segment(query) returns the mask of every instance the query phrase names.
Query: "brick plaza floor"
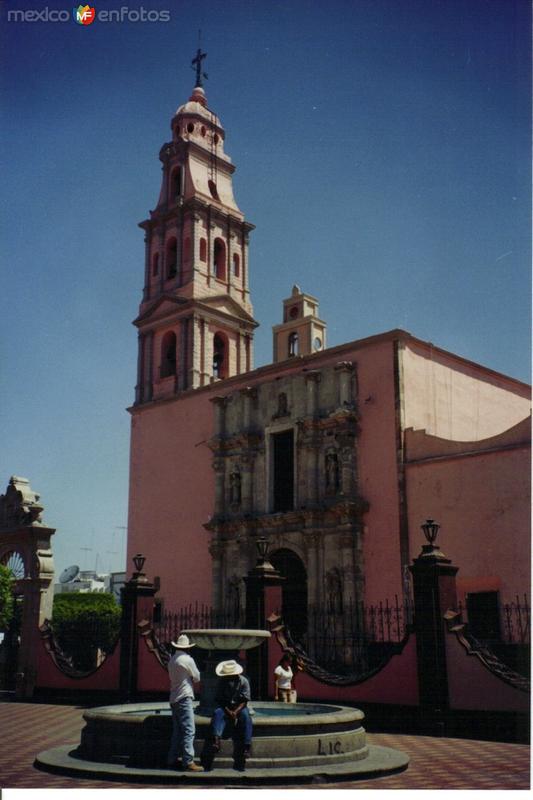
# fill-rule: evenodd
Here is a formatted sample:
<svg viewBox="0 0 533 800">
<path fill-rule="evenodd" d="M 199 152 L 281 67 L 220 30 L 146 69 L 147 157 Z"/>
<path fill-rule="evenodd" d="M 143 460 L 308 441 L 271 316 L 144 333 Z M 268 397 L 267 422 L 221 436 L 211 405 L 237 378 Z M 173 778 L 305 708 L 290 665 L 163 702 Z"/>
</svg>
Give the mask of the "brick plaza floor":
<svg viewBox="0 0 533 800">
<path fill-rule="evenodd" d="M 305 785 L 306 789 L 387 789 L 506 790 L 527 790 L 530 786 L 529 745 L 390 734 L 367 734 L 368 743 L 402 750 L 410 756 L 410 766 L 402 773 L 378 779 L 329 784 Z M 0 701 L 0 729 L 2 733 L 2 746 L 0 750 L 0 786 L 4 789 L 90 789 L 97 788 L 120 789 L 148 788 L 147 784 L 120 783 L 58 776 L 37 770 L 33 765 L 34 757 L 39 752 L 61 744 L 77 744 L 83 724 L 82 708 L 74 706 L 38 704 Z M 151 789 L 177 789 L 176 784 L 163 785 L 149 785 Z M 211 793 L 218 790 L 210 786 Z M 278 786 L 272 791 L 284 788 Z M 286 788 L 299 788 L 293 785 Z"/>
</svg>

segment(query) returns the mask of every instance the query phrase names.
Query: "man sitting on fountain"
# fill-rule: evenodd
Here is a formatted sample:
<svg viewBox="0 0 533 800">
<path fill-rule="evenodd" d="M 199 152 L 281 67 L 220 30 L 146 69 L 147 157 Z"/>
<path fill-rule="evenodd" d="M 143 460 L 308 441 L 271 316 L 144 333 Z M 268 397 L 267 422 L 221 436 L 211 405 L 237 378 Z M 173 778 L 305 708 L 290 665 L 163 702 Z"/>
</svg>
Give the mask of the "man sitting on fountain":
<svg viewBox="0 0 533 800">
<path fill-rule="evenodd" d="M 202 756 L 202 762 L 206 769 L 211 769 L 215 754 L 220 751 L 220 739 L 232 737 L 234 742 L 234 768 L 239 771 L 244 771 L 246 757 L 250 755 L 252 735 L 252 720 L 247 705 L 251 698 L 250 685 L 248 679 L 242 675 L 243 669 L 235 660 L 221 661 L 216 668 L 216 673 L 219 677 L 215 700 L 216 706 L 211 720 L 210 731 L 210 741 Z"/>
<path fill-rule="evenodd" d="M 202 771 L 202 767 L 194 763 L 194 748 L 195 726 L 193 705 L 194 693 L 193 685 L 199 683 L 200 675 L 195 662 L 187 651 L 196 645 L 189 642 L 188 635 L 181 634 L 176 642 L 170 642 L 177 652 L 169 660 L 168 669 L 171 687 L 170 696 L 170 705 L 172 710 L 173 732 L 167 762 L 170 768 L 182 768 L 187 771 L 195 772 Z"/>
</svg>

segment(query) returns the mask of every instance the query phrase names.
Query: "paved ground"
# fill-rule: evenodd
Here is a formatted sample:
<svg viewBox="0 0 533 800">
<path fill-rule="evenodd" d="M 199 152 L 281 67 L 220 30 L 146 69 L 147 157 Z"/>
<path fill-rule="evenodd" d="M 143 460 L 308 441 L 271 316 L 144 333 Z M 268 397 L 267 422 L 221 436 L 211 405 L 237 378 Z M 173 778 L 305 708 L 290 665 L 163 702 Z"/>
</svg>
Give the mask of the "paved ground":
<svg viewBox="0 0 533 800">
<path fill-rule="evenodd" d="M 392 734 L 367 734 L 369 744 L 385 746 L 405 751 L 412 759 L 406 772 L 383 778 L 346 783 L 307 785 L 308 789 L 428 789 L 527 790 L 530 786 L 529 746 L 525 745 Z M 78 743 L 80 730 L 83 726 L 82 708 L 73 706 L 0 702 L 0 729 L 2 733 L 2 746 L 0 750 L 0 783 L 2 788 L 26 789 L 37 788 L 87 789 L 94 788 L 147 788 L 145 784 L 121 784 L 85 779 L 76 779 L 48 774 L 33 768 L 33 759 L 38 752 L 61 744 Z M 154 789 L 177 788 L 171 784 L 149 787 Z"/>
</svg>

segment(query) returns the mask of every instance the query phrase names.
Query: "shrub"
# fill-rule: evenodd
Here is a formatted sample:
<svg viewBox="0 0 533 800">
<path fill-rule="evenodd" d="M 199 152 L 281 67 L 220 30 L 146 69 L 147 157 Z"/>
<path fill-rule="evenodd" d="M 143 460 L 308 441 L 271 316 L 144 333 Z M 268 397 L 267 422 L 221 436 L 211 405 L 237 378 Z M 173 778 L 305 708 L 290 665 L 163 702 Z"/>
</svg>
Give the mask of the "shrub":
<svg viewBox="0 0 533 800">
<path fill-rule="evenodd" d="M 8 628 L 14 614 L 14 599 L 12 589 L 14 578 L 9 568 L 4 565 L 0 565 L 0 630 L 4 630 Z"/>
<path fill-rule="evenodd" d="M 101 658 L 112 651 L 116 643 L 120 629 L 121 609 L 112 593 L 67 593 L 55 595 L 52 618 L 52 628 L 57 642 L 64 654 L 70 657 L 75 668 L 81 671 L 93 670 L 99 665 Z"/>
</svg>

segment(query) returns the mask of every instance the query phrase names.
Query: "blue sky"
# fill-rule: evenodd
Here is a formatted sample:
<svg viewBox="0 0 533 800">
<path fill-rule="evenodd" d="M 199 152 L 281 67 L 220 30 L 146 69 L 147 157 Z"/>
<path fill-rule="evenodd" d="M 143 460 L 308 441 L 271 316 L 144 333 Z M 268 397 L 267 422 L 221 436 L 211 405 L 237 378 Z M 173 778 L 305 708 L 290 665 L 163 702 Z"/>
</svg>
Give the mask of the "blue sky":
<svg viewBox="0 0 533 800">
<path fill-rule="evenodd" d="M 101 3 L 95 9 L 170 10 L 170 23 L 95 23 L 7 22 L 7 10 L 41 8 L 46 4 L 30 1 L 0 3 L 2 30 L 3 214 L 2 241 L 6 276 L 1 329 L 3 451 L 1 456 L 0 491 L 13 473 L 26 476 L 41 494 L 47 523 L 58 528 L 54 544 L 57 571 L 75 562 L 83 568 L 120 569 L 123 565 L 127 513 L 129 414 L 136 377 L 136 331 L 131 325 L 142 294 L 144 246 L 138 223 L 156 203 L 160 178 L 159 148 L 168 138 L 173 111 L 189 97 L 195 78 L 190 66 L 201 27 L 206 60 L 208 102 L 226 128 L 226 148 L 237 167 L 234 183 L 237 200 L 246 217 L 257 226 L 251 237 L 250 270 L 255 315 L 261 324 L 256 334 L 256 367 L 271 360 L 271 326 L 281 320 L 281 304 L 295 282 L 319 299 L 330 346 L 399 327 L 435 344 L 524 381 L 530 381 L 530 0 L 309 0 Z M 49 1 L 47 8 L 72 10 L 70 5 Z"/>
</svg>

